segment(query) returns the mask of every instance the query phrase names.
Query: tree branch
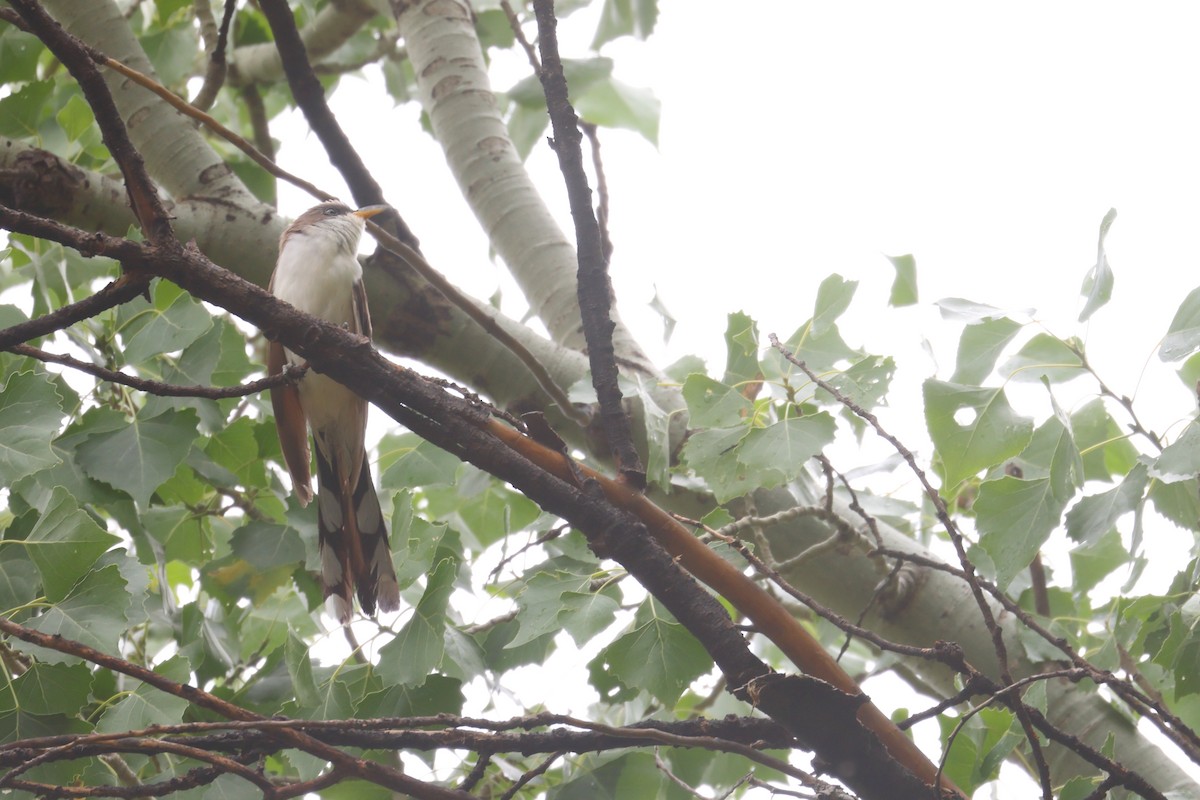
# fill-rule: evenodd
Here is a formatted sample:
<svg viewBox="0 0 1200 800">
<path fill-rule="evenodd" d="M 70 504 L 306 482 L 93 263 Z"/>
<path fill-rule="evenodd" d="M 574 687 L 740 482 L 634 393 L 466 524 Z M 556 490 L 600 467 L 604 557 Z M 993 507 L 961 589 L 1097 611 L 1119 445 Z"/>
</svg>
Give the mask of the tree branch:
<svg viewBox="0 0 1200 800">
<path fill-rule="evenodd" d="M 591 193 L 583 164 L 578 118 L 568 99 L 567 84 L 557 46 L 556 19 L 553 0 L 533 0 L 538 25 L 542 67 L 539 73 L 553 129 L 554 147 L 566 185 L 571 213 L 575 223 L 577 260 L 577 294 L 594 388 L 597 394 L 603 429 L 621 477 L 637 488 L 645 488 L 645 470 L 633 443 L 630 421 L 623 404 L 613 342 L 612 291 L 608 271 L 608 262 L 599 228 L 591 204 Z"/>
<path fill-rule="evenodd" d="M 82 42 L 69 34 L 34 0 L 10 0 L 11 4 L 21 15 L 30 29 L 67 68 L 80 86 L 94 114 L 104 142 L 123 174 L 134 213 L 146 238 L 158 244 L 172 236 L 168 215 L 146 170 L 142 157 L 129 140 L 124 123 L 108 88 Z"/>
<path fill-rule="evenodd" d="M 34 358 L 41 361 L 60 364 L 92 375 L 105 381 L 116 383 L 159 396 L 219 399 L 242 397 L 283 385 L 297 383 L 308 370 L 304 367 L 288 366 L 283 372 L 237 386 L 227 387 L 187 386 L 174 385 L 129 375 L 79 360 L 64 354 L 53 354 L 28 345 L 20 344 L 8 348 L 9 352 Z"/>
</svg>

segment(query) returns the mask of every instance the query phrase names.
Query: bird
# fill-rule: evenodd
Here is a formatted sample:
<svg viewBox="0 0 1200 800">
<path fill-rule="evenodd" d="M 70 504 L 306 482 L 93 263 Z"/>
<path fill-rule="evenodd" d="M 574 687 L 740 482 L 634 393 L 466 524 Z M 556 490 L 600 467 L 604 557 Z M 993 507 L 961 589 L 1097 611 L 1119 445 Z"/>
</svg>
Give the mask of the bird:
<svg viewBox="0 0 1200 800">
<path fill-rule="evenodd" d="M 278 436 L 295 495 L 303 508 L 313 499 L 308 428 L 315 444 L 318 483 L 317 500 L 318 542 L 321 577 L 327 608 L 344 624 L 351 618 L 354 594 L 365 615 L 398 610 L 399 591 L 385 522 L 371 476 L 365 443 L 368 402 L 332 378 L 309 370 L 298 383 L 279 386 L 270 391 Z M 325 201 L 299 215 L 281 236 L 278 259 L 269 286 L 270 293 L 294 307 L 370 339 L 371 323 L 357 250 L 367 219 L 389 208 L 377 205 L 354 210 L 339 201 Z M 273 340 L 268 347 L 268 374 L 279 374 L 289 365 L 304 365 L 305 359 Z"/>
</svg>

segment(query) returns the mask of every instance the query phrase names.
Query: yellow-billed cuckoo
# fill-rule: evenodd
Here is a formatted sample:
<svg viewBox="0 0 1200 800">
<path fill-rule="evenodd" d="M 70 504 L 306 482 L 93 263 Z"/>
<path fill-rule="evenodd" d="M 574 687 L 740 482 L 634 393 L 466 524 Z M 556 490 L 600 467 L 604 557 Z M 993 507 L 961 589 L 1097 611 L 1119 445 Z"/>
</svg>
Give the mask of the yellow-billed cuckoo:
<svg viewBox="0 0 1200 800">
<path fill-rule="evenodd" d="M 312 500 L 308 427 L 313 431 L 318 471 L 317 502 L 320 562 L 325 596 L 339 620 L 349 620 L 353 597 L 356 593 L 364 614 L 398 609 L 399 593 L 384 521 L 371 476 L 365 448 L 365 432 L 368 404 L 350 389 L 327 377 L 310 370 L 298 384 L 272 389 L 271 398 L 283 453 L 301 506 Z M 301 310 L 370 338 L 371 325 L 357 249 L 367 218 L 387 208 L 379 205 L 353 210 L 339 202 L 323 202 L 300 215 L 281 237 L 279 257 L 270 283 L 271 293 Z M 269 346 L 268 372 L 275 375 L 287 364 L 302 364 L 304 359 L 274 341 Z"/>
</svg>

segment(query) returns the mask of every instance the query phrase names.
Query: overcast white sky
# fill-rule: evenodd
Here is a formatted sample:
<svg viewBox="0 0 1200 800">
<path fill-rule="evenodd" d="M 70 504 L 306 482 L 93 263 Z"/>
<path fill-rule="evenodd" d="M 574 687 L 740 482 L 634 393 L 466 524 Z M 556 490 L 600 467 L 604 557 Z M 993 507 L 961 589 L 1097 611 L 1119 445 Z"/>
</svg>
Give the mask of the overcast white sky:
<svg viewBox="0 0 1200 800">
<path fill-rule="evenodd" d="M 961 296 L 999 306 L 1037 309 L 1036 318 L 1057 334 L 1084 336 L 1094 362 L 1117 391 L 1137 395 L 1151 426 L 1167 430 L 1195 409 L 1191 395 L 1153 353 L 1180 301 L 1200 280 L 1195 249 L 1200 208 L 1199 5 L 1192 3 L 1034 2 L 846 2 L 663 0 L 657 33 L 646 43 L 627 40 L 607 46 L 622 81 L 652 88 L 664 105 L 659 149 L 630 133 L 601 132 L 612 202 L 613 276 L 623 314 L 662 363 L 698 351 L 720 370 L 726 313 L 742 309 L 784 337 L 810 316 L 816 286 L 831 271 L 861 282 L 858 298 L 841 329 L 849 343 L 897 355 L 903 372 L 891 397 L 892 419 L 916 424 L 901 433 L 921 434 L 919 381 L 951 373 L 959 326 L 941 322 L 930 304 L 943 296 Z M 413 123 L 417 109 L 390 107 L 381 89 L 350 79 L 333 98 L 342 121 L 364 118 L 353 109 L 370 108 L 369 122 L 348 124 L 354 142 L 376 160 L 387 194 L 417 233 L 431 262 L 477 296 L 489 296 L 499 284 L 510 298 L 517 292 L 487 260 L 487 244 L 449 177 L 439 150 Z M 1099 221 L 1111 206 L 1119 212 L 1107 241 L 1116 281 L 1113 301 L 1086 326 L 1077 324 L 1080 283 L 1095 258 Z M 916 256 L 922 307 L 893 312 L 884 306 L 893 274 L 884 254 Z M 338 187 L 314 141 L 287 139 L 280 160 L 324 186 Z M 530 161 L 551 205 L 569 225 L 556 164 L 544 145 Z M 584 12 L 566 20 L 560 29 L 565 56 L 584 57 L 595 19 Z M 663 348 L 658 320 L 646 307 L 656 287 L 680 322 L 672 342 Z M 1167 531 L 1166 561 L 1177 564 L 1192 540 Z M 494 86 L 501 91 L 528 71 L 522 55 L 502 64 L 512 77 Z M 296 214 L 311 201 L 285 192 L 282 211 Z M 937 364 L 920 348 L 922 337 L 931 340 Z"/>
</svg>

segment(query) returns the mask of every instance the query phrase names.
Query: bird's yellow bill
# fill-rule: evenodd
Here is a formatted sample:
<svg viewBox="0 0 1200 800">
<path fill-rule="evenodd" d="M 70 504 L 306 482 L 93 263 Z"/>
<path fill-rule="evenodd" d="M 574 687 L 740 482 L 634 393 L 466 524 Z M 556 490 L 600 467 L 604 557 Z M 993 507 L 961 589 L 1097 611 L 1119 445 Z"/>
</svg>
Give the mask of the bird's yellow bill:
<svg viewBox="0 0 1200 800">
<path fill-rule="evenodd" d="M 369 218 L 389 209 L 388 205 L 371 205 L 359 209 L 352 212 L 351 213 L 355 216 L 365 219 Z"/>
</svg>

